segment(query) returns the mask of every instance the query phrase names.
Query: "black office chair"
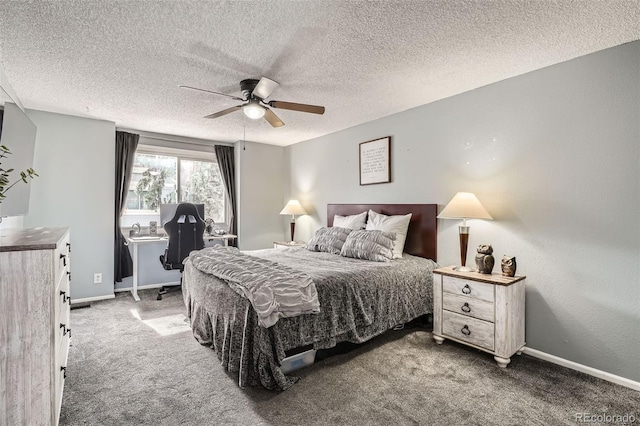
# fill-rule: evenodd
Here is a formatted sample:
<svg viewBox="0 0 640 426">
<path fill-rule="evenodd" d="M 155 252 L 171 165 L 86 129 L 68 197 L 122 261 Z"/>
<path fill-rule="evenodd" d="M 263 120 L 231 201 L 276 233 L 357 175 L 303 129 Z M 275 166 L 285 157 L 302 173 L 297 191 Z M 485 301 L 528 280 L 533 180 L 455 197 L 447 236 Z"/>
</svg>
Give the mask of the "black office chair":
<svg viewBox="0 0 640 426">
<path fill-rule="evenodd" d="M 169 239 L 164 255 L 160 255 L 160 261 L 165 270 L 172 270 L 179 269 L 182 274 L 184 267 L 183 261 L 192 251 L 203 249 L 205 245 L 203 237 L 205 223 L 199 215 L 196 206 L 190 203 L 182 203 L 177 206 L 173 219 L 164 225 L 164 229 Z M 180 285 L 164 286 L 158 292 L 157 300 L 162 300 L 162 295 L 172 291 L 176 291 L 181 289 L 182 281 L 182 275 L 181 276 Z"/>
</svg>

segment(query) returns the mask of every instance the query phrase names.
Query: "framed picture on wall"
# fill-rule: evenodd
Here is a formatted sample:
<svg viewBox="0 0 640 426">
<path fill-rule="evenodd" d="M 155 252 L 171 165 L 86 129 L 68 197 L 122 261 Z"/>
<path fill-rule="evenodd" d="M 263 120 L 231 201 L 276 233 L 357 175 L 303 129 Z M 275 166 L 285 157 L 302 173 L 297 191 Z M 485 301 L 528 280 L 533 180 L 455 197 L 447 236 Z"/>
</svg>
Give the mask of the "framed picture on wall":
<svg viewBox="0 0 640 426">
<path fill-rule="evenodd" d="M 391 182 L 390 165 L 391 165 L 390 150 L 390 142 L 391 136 L 360 143 L 359 146 L 359 161 L 360 185 L 367 185 L 372 184 L 387 183 Z"/>
</svg>

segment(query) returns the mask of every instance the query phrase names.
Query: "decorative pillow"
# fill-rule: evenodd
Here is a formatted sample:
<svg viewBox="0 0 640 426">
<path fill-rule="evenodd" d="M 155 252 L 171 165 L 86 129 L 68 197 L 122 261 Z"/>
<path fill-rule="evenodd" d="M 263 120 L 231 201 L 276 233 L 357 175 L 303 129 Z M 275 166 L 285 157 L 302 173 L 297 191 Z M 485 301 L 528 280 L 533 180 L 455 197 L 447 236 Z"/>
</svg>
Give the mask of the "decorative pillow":
<svg viewBox="0 0 640 426">
<path fill-rule="evenodd" d="M 410 220 L 412 215 L 413 214 L 389 216 L 378 213 L 372 210 L 369 210 L 368 215 L 368 220 L 366 226 L 366 230 L 378 230 L 388 232 L 392 232 L 396 234 L 396 238 L 393 249 L 393 259 L 401 258 L 403 252 Z"/>
<path fill-rule="evenodd" d="M 352 231 L 352 229 L 339 227 L 324 227 L 317 230 L 313 238 L 308 243 L 306 247 L 310 251 L 315 251 L 326 252 L 339 255 L 341 252 L 342 247 L 348 236 Z"/>
<path fill-rule="evenodd" d="M 383 262 L 387 262 L 391 260 L 393 256 L 392 249 L 396 235 L 393 233 L 376 230 L 369 231 L 365 230 L 360 230 L 356 231 L 352 231 L 348 236 L 339 255 L 346 257 Z"/>
<path fill-rule="evenodd" d="M 336 215 L 334 217 L 333 226 L 336 227 L 349 228 L 355 230 L 361 230 L 365 228 L 367 212 L 366 211 L 359 214 L 346 216 Z"/>
</svg>

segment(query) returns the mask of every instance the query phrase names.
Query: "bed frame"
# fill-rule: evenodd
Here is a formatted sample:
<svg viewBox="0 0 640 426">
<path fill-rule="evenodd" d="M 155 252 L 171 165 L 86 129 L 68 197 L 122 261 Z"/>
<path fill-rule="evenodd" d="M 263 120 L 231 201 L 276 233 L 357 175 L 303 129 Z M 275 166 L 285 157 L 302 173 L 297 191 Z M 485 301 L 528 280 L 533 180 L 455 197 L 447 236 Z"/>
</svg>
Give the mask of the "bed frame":
<svg viewBox="0 0 640 426">
<path fill-rule="evenodd" d="M 370 209 L 382 214 L 389 215 L 401 215 L 412 213 L 406 240 L 404 251 L 409 254 L 437 261 L 437 204 L 327 204 L 327 226 L 332 226 L 334 217 L 337 214 L 342 216 L 359 214 Z"/>
</svg>

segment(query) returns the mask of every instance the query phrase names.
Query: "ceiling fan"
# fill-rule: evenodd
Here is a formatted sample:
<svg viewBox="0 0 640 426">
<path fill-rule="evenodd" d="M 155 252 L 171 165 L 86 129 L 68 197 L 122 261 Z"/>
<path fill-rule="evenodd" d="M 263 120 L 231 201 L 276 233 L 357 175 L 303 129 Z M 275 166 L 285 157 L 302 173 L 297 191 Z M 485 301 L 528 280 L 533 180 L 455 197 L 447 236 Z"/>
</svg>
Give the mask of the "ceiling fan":
<svg viewBox="0 0 640 426">
<path fill-rule="evenodd" d="M 280 84 L 263 76 L 260 80 L 252 79 L 245 79 L 240 82 L 242 97 L 235 96 L 223 93 L 187 86 L 179 86 L 183 88 L 218 95 L 229 97 L 243 103 L 203 117 L 210 119 L 218 118 L 238 110 L 242 109 L 246 116 L 253 119 L 258 119 L 263 117 L 274 127 L 281 127 L 285 124 L 270 108 L 276 108 L 318 114 L 323 114 L 325 110 L 324 106 L 319 106 L 273 100 L 268 101 L 266 100 Z"/>
</svg>

